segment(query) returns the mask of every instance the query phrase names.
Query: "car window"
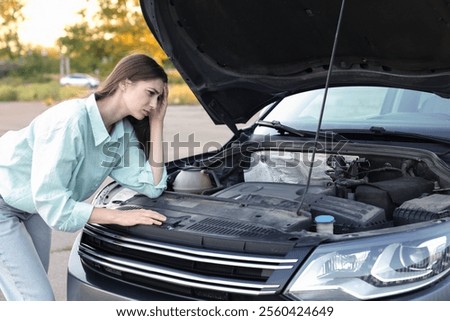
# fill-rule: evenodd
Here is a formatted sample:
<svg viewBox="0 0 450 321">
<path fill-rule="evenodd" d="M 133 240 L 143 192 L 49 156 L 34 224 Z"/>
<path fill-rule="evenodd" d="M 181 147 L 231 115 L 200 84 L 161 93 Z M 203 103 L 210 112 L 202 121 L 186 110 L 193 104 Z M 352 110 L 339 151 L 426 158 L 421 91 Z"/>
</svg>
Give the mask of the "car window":
<svg viewBox="0 0 450 321">
<path fill-rule="evenodd" d="M 374 126 L 382 127 L 388 130 L 392 130 L 424 134 L 434 136 L 440 136 L 448 138 L 450 134 L 450 99 L 444 98 L 432 93 L 405 89 L 382 87 L 358 86 L 329 88 L 322 121 L 321 129 L 368 129 Z M 292 95 L 282 100 L 263 120 L 270 121 L 276 120 L 295 128 L 312 130 L 316 129 L 323 101 L 324 89 L 319 89 Z"/>
</svg>

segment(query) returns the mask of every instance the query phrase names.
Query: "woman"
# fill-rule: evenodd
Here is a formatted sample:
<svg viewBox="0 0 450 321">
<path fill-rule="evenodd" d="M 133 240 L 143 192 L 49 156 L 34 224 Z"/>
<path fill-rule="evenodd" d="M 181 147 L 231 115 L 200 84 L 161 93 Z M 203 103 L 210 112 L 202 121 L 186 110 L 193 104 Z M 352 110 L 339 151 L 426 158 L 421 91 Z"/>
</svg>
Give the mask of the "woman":
<svg viewBox="0 0 450 321">
<path fill-rule="evenodd" d="M 19 131 L 9 132 L 0 137 L 0 288 L 7 300 L 54 300 L 53 292 L 47 276 L 52 229 L 72 232 L 81 229 L 86 223 L 113 224 L 128 226 L 139 224 L 161 224 L 166 219 L 162 214 L 149 210 L 118 211 L 104 208 L 95 208 L 84 201 L 94 193 L 106 177 L 110 176 L 121 184 L 149 197 L 158 197 L 166 187 L 166 173 L 164 165 L 162 139 L 164 117 L 166 112 L 168 95 L 167 76 L 163 69 L 150 57 L 138 53 L 122 59 L 106 79 L 102 88 L 85 99 L 76 99 L 63 102 L 42 113 L 27 127 Z"/>
</svg>

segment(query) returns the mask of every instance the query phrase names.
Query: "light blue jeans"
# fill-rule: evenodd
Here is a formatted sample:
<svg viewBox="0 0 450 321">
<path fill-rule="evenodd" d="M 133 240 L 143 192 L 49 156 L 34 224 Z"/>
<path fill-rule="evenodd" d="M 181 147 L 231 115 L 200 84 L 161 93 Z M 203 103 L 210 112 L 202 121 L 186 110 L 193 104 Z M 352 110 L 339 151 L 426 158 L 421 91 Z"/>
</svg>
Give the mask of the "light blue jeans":
<svg viewBox="0 0 450 321">
<path fill-rule="evenodd" d="M 30 300 L 35 301 L 54 300 L 54 294 L 47 274 L 49 265 L 49 261 L 51 240 L 51 230 L 38 214 L 33 214 L 25 213 L 6 204 L 0 195 L 0 288 L 7 300 Z"/>
</svg>

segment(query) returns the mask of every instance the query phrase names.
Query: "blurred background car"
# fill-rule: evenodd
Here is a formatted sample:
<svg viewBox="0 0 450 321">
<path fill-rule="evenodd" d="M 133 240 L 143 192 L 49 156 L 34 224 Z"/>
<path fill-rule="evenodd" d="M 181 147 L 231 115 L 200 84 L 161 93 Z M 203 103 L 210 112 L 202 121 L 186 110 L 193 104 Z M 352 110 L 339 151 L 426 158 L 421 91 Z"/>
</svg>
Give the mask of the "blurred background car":
<svg viewBox="0 0 450 321">
<path fill-rule="evenodd" d="M 95 88 L 99 86 L 100 80 L 96 78 L 87 74 L 81 73 L 72 73 L 74 74 L 69 74 L 60 78 L 60 84 L 63 86 L 71 85 L 72 86 L 82 86 L 91 88 Z"/>
</svg>

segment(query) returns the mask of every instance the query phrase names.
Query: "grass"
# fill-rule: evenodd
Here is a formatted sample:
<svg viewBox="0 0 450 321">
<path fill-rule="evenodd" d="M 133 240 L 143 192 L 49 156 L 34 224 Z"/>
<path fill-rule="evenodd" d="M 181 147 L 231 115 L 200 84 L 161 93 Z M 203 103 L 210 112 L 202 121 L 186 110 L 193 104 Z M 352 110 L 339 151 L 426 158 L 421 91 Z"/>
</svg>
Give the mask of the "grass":
<svg viewBox="0 0 450 321">
<path fill-rule="evenodd" d="M 42 101 L 48 105 L 52 105 L 60 101 L 68 99 L 87 96 L 91 91 L 87 88 L 71 86 L 60 86 L 54 75 L 47 78 L 52 79 L 46 82 L 25 82 L 21 79 L 16 77 L 8 77 L 0 78 L 0 101 Z M 180 77 L 176 71 L 169 71 L 169 105 L 192 105 L 199 104 L 193 93 Z"/>
</svg>

